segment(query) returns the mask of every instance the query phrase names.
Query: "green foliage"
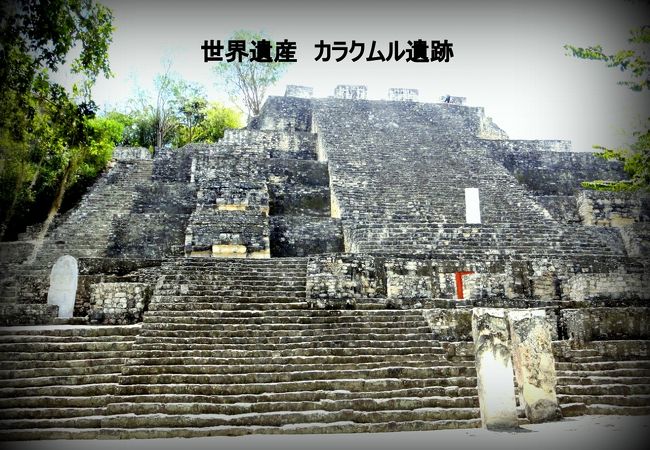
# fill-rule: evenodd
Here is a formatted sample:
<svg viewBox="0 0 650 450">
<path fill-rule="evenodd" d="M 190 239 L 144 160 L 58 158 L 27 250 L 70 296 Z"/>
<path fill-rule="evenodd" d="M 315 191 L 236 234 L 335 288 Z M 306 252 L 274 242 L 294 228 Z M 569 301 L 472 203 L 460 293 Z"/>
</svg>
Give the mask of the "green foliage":
<svg viewBox="0 0 650 450">
<path fill-rule="evenodd" d="M 130 146 L 159 147 L 156 141 L 157 136 L 161 136 L 161 144 L 179 147 L 194 142 L 202 142 L 213 143 L 222 137 L 226 128 L 241 128 L 241 113 L 215 102 L 208 103 L 204 88 L 199 84 L 182 79 L 179 75 L 171 71 L 168 65 L 168 70 L 156 76 L 155 87 L 151 93 L 138 88 L 130 102 L 131 110 L 128 114 L 112 112 L 106 116 L 125 124 L 121 144 Z"/>
<path fill-rule="evenodd" d="M 214 71 L 218 78 L 217 85 L 225 90 L 233 100 L 240 99 L 250 115 L 258 115 L 268 89 L 280 79 L 291 63 L 281 62 L 255 62 L 245 59 L 240 62 L 219 62 L 214 67 Z M 271 42 L 272 52 L 275 48 L 275 43 L 269 37 L 262 33 L 243 30 L 237 30 L 228 40 L 243 40 L 248 42 L 250 47 L 250 42 L 265 39 Z"/>
<path fill-rule="evenodd" d="M 569 45 L 565 45 L 564 48 L 569 51 L 568 55 L 583 59 L 596 60 L 606 62 L 608 67 L 617 67 L 623 72 L 631 74 L 632 80 L 626 81 L 620 81 L 619 84 L 626 86 L 635 91 L 641 91 L 645 89 L 650 89 L 650 64 L 645 50 L 634 50 L 628 49 L 618 51 L 612 54 L 605 54 L 602 47 L 598 45 L 585 48 Z M 628 41 L 634 44 L 646 44 L 650 43 L 650 26 L 643 26 L 630 31 L 631 36 Z"/>
<path fill-rule="evenodd" d="M 241 113 L 230 108 L 225 107 L 217 102 L 211 102 L 205 113 L 205 118 L 201 125 L 200 140 L 204 142 L 212 143 L 216 142 L 223 137 L 225 130 L 229 128 L 240 128 L 242 125 L 242 120 Z"/>
<path fill-rule="evenodd" d="M 107 53 L 112 33 L 112 14 L 107 8 L 90 0 L 47 1 L 31 0 L 15 0 L 0 4 L 0 115 L 0 236 L 4 236 L 8 227 L 16 230 L 32 211 L 48 211 L 47 202 L 57 199 L 52 205 L 56 210 L 64 193 L 79 177 L 97 173 L 103 166 L 110 151 L 101 141 L 111 134 L 110 125 L 93 123 L 95 105 L 89 95 L 90 88 L 100 74 L 110 76 Z M 77 56 L 70 61 L 71 72 L 82 80 L 69 92 L 50 78 L 51 73 L 60 69 L 69 59 L 73 48 Z"/>
<path fill-rule="evenodd" d="M 596 60 L 605 62 L 608 67 L 616 67 L 630 75 L 632 80 L 618 82 L 634 91 L 641 91 L 650 89 L 650 62 L 648 61 L 647 46 L 650 42 L 650 26 L 643 26 L 630 31 L 631 37 L 627 40 L 632 44 L 646 45 L 635 50 L 621 50 L 611 54 L 604 53 L 602 47 L 598 45 L 585 48 L 567 45 L 563 47 L 571 52 L 567 55 L 583 59 Z M 602 146 L 593 146 L 601 152 L 596 155 L 607 160 L 616 160 L 624 163 L 624 169 L 631 179 L 617 182 L 601 180 L 589 182 L 583 182 L 582 186 L 589 189 L 618 191 L 644 189 L 642 190 L 650 190 L 650 127 L 646 126 L 646 130 L 634 132 L 635 141 L 627 148 L 610 149 Z"/>
</svg>

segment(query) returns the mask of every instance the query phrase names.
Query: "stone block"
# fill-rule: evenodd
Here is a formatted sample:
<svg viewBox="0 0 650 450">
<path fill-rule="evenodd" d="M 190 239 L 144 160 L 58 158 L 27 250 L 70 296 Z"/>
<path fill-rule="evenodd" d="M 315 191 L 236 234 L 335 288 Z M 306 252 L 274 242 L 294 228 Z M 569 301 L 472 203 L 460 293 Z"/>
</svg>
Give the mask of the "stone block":
<svg viewBox="0 0 650 450">
<path fill-rule="evenodd" d="M 313 87 L 306 86 L 292 85 L 287 85 L 285 92 L 285 97 L 309 98 L 313 98 Z"/>
<path fill-rule="evenodd" d="M 123 147 L 119 146 L 114 148 L 112 156 L 114 160 L 151 160 L 152 156 L 151 152 L 147 149 L 143 147 Z"/>
<path fill-rule="evenodd" d="M 418 101 L 419 92 L 417 89 L 401 88 L 390 88 L 388 91 L 388 100 L 393 101 Z"/>
<path fill-rule="evenodd" d="M 247 250 L 245 245 L 214 244 L 212 247 L 212 256 L 220 258 L 245 258 L 246 256 Z"/>
<path fill-rule="evenodd" d="M 474 308 L 472 312 L 472 330 L 475 352 L 475 360 L 478 382 L 478 391 L 482 423 L 484 428 L 495 430 L 512 429 L 518 428 L 513 372 L 509 342 L 509 334 L 506 310 L 493 308 Z"/>
<path fill-rule="evenodd" d="M 360 100 L 365 100 L 367 97 L 367 87 L 364 85 L 339 85 L 335 88 L 334 95 L 335 98 L 343 99 Z"/>
<path fill-rule="evenodd" d="M 557 381 L 555 369 L 555 360 L 553 354 L 551 336 L 545 310 L 541 309 L 529 309 L 527 310 L 508 310 L 507 315 L 509 325 L 512 356 L 516 379 L 520 406 L 524 407 L 526 416 L 531 423 L 538 423 L 561 419 L 561 413 L 556 394 L 556 387 Z"/>
<path fill-rule="evenodd" d="M 466 97 L 463 97 L 446 95 L 445 96 L 441 96 L 440 98 L 442 102 L 451 104 L 464 105 L 466 102 Z"/>
</svg>

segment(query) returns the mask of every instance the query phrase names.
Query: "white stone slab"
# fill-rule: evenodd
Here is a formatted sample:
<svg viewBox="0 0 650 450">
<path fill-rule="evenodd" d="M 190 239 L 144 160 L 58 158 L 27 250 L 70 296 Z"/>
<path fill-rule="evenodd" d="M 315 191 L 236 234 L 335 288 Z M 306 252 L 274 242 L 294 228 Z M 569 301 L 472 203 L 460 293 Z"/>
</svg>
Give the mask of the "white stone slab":
<svg viewBox="0 0 650 450">
<path fill-rule="evenodd" d="M 58 259 L 52 268 L 50 276 L 50 285 L 48 293 L 48 304 L 59 306 L 58 315 L 59 318 L 69 318 L 73 317 L 78 278 L 78 265 L 76 259 L 68 254 Z"/>
<path fill-rule="evenodd" d="M 480 202 L 479 195 L 479 188 L 465 188 L 466 221 L 466 223 L 471 224 L 480 224 L 481 222 Z"/>
<path fill-rule="evenodd" d="M 475 349 L 475 361 L 478 383 L 478 392 L 481 416 L 483 427 L 489 429 L 518 429 L 518 420 L 516 406 L 513 370 L 509 345 L 509 334 L 507 317 L 504 309 L 488 308 L 474 308 L 472 312 L 472 331 Z"/>
</svg>

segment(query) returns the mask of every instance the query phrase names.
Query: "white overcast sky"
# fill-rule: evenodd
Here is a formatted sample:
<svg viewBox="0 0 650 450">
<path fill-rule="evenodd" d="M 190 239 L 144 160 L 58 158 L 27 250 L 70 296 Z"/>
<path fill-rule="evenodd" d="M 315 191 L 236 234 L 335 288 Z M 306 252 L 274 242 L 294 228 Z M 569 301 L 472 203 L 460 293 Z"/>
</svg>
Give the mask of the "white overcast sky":
<svg viewBox="0 0 650 450">
<path fill-rule="evenodd" d="M 148 88 L 164 57 L 171 56 L 174 70 L 186 79 L 204 84 L 210 100 L 228 101 L 215 87 L 209 63 L 204 63 L 200 47 L 205 39 L 225 40 L 236 29 L 263 30 L 276 40 L 288 39 L 298 44 L 297 61 L 271 91 L 272 95 L 283 95 L 286 83 L 313 86 L 316 98 L 330 96 L 337 84 L 366 84 L 370 99 L 383 99 L 389 87 L 419 88 L 421 101 L 437 101 L 442 94 L 466 96 L 470 105 L 484 107 L 488 115 L 514 139 L 572 139 L 575 150 L 589 150 L 593 144 L 617 145 L 629 140 L 629 131 L 638 127 L 650 114 L 648 93 L 636 93 L 615 83 L 625 75 L 596 61 L 584 61 L 566 56 L 562 45 L 569 43 L 580 46 L 602 44 L 607 52 L 628 47 L 629 28 L 641 25 L 648 12 L 645 4 L 616 1 L 411 1 L 407 0 L 372 2 L 330 0 L 317 2 L 299 1 L 162 1 L 102 0 L 103 4 L 113 9 L 115 30 L 110 51 L 110 65 L 116 77 L 98 81 L 94 89 L 95 100 L 103 108 L 123 108 L 133 92 L 134 79 L 144 88 Z M 317 62 L 315 44 L 322 39 L 328 42 L 339 40 L 386 43 L 395 39 L 402 43 L 420 38 L 429 41 L 447 39 L 452 42 L 455 56 L 449 63 L 359 62 Z"/>
</svg>

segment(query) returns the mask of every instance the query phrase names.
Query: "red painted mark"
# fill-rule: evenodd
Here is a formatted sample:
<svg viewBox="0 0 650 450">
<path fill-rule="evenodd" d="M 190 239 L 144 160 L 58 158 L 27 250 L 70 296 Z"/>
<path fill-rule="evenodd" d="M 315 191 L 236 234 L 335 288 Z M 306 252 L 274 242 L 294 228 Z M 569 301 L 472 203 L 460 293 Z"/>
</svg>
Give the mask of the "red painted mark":
<svg viewBox="0 0 650 450">
<path fill-rule="evenodd" d="M 456 290 L 457 295 L 457 299 L 460 300 L 464 299 L 463 286 L 463 278 L 461 278 L 465 275 L 473 274 L 475 272 L 469 271 L 458 271 L 460 272 L 455 272 Z"/>
</svg>

